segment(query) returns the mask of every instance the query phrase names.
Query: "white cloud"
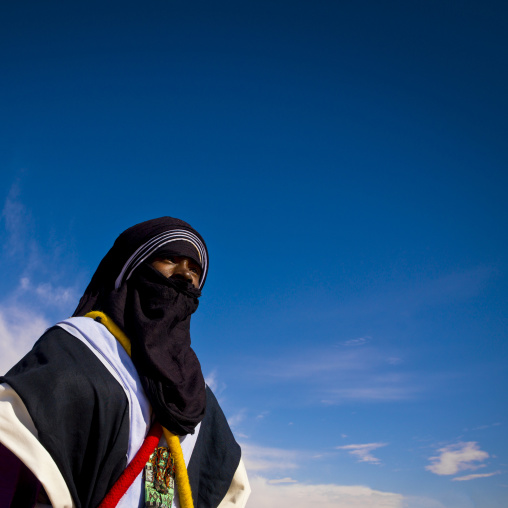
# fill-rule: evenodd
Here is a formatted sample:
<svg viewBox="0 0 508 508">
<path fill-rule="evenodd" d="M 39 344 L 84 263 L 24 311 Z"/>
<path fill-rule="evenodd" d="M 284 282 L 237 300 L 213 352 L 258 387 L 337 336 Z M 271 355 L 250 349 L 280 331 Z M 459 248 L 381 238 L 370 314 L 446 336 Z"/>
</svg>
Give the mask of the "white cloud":
<svg viewBox="0 0 508 508">
<path fill-rule="evenodd" d="M 21 200 L 19 187 L 17 183 L 12 186 L 5 201 L 1 215 L 2 256 L 1 263 L 13 273 L 19 273 L 19 282 L 17 286 L 3 293 L 2 305 L 30 308 L 31 307 L 45 309 L 50 315 L 57 312 L 59 318 L 70 315 L 79 301 L 80 290 L 83 275 L 73 260 L 73 253 L 69 251 L 68 246 L 72 241 L 72 234 L 63 234 L 60 242 L 55 241 L 48 232 L 40 229 Z M 43 238 L 42 244 L 36 237 Z M 69 281 L 73 284 L 68 286 Z"/>
<path fill-rule="evenodd" d="M 325 404 L 339 404 L 339 403 L 352 400 L 362 402 L 380 402 L 404 400 L 412 398 L 415 393 L 419 391 L 416 387 L 406 386 L 395 386 L 387 384 L 386 386 L 377 386 L 359 387 L 343 388 L 331 390 L 327 394 L 328 397 L 320 401 Z"/>
<path fill-rule="evenodd" d="M 343 379 L 344 374 L 348 376 L 355 373 L 362 374 L 379 365 L 385 365 L 378 349 L 370 347 L 354 348 L 336 348 L 329 346 L 320 348 L 315 347 L 309 350 L 296 350 L 285 358 L 285 362 L 272 358 L 268 359 L 264 367 L 263 375 L 268 380 L 292 381 L 299 380 L 311 381 L 318 376 L 338 376 Z"/>
<path fill-rule="evenodd" d="M 246 410 L 245 409 L 241 409 L 238 411 L 230 417 L 228 419 L 228 423 L 233 430 L 236 427 L 245 419 L 246 414 Z"/>
<path fill-rule="evenodd" d="M 474 470 L 485 466 L 477 462 L 482 462 L 489 458 L 489 454 L 481 450 L 476 442 L 462 442 L 439 449 L 440 455 L 428 458 L 432 463 L 424 468 L 438 475 L 454 475 L 460 471 L 469 470 Z"/>
<path fill-rule="evenodd" d="M 0 373 L 4 373 L 29 351 L 34 343 L 50 325 L 47 314 L 57 314 L 59 318 L 68 316 L 77 303 L 79 294 L 75 288 L 57 284 L 55 281 L 66 280 L 68 255 L 62 255 L 57 245 L 49 243 L 47 249 L 41 249 L 36 240 L 36 229 L 30 213 L 20 199 L 20 187 L 16 182 L 11 188 L 4 204 L 1 214 L 2 257 L 0 260 L 5 270 L 11 271 L 19 277 L 17 287 L 4 288 L 0 305 Z M 72 272 L 73 282 L 77 274 L 75 267 Z"/>
<path fill-rule="evenodd" d="M 293 470 L 299 467 L 305 455 L 300 452 L 276 448 L 264 447 L 254 445 L 246 443 L 242 443 L 242 457 L 245 463 L 247 470 L 251 472 L 258 471 L 278 471 Z"/>
<path fill-rule="evenodd" d="M 478 426 L 471 429 L 463 429 L 466 431 L 470 430 L 473 431 L 484 430 L 489 429 L 493 427 L 499 426 L 502 424 L 499 422 L 495 422 L 495 423 L 484 425 Z"/>
<path fill-rule="evenodd" d="M 272 384 L 277 382 L 284 383 L 291 382 L 295 387 L 299 382 L 302 386 L 298 399 L 300 403 L 305 399 L 309 402 L 319 402 L 332 405 L 350 402 L 388 402 L 413 399 L 421 392 L 429 389 L 435 382 L 429 374 L 424 383 L 417 380 L 414 373 L 401 370 L 399 356 L 392 356 L 386 351 L 372 347 L 362 347 L 342 348 L 324 347 L 305 351 L 296 351 L 282 361 L 270 359 L 266 361 L 261 379 Z M 251 370 L 257 372 L 258 366 Z"/>
<path fill-rule="evenodd" d="M 210 388 L 213 392 L 216 392 L 218 388 L 218 381 L 216 369 L 211 372 L 205 378 L 205 382 Z"/>
<path fill-rule="evenodd" d="M 289 483 L 275 483 L 260 476 L 255 476 L 250 479 L 252 493 L 247 504 L 247 508 L 251 507 L 276 508 L 307 508 L 311 506 L 315 508 L 403 508 L 403 496 L 396 493 L 378 491 L 365 486 L 344 486 L 333 484 L 304 484 L 295 482 Z"/>
<path fill-rule="evenodd" d="M 452 481 L 467 481 L 479 478 L 483 478 L 490 477 L 496 475 L 501 474 L 501 471 L 496 471 L 496 472 L 481 474 L 472 474 L 453 478 Z"/>
<path fill-rule="evenodd" d="M 360 338 L 352 339 L 348 340 L 341 343 L 341 345 L 346 346 L 360 346 L 365 344 L 370 337 L 358 337 Z"/>
<path fill-rule="evenodd" d="M 227 384 L 219 378 L 219 373 L 218 375 L 217 369 L 213 369 L 209 374 L 205 376 L 205 382 L 211 389 L 220 402 L 224 401 L 223 397 L 222 399 L 223 393 L 227 389 Z"/>
<path fill-rule="evenodd" d="M 3 374 L 9 370 L 17 361 L 29 351 L 34 343 L 49 326 L 48 321 L 40 314 L 31 310 L 12 306 L 8 307 L 1 306 L 0 309 L 0 337 L 2 354 L 0 356 L 0 372 Z"/>
<path fill-rule="evenodd" d="M 268 483 L 272 485 L 278 484 L 291 483 L 298 483 L 297 480 L 295 480 L 289 477 L 285 477 L 287 478 L 278 479 L 268 480 Z"/>
<path fill-rule="evenodd" d="M 335 447 L 336 449 L 348 451 L 349 454 L 357 458 L 358 462 L 367 462 L 379 464 L 382 461 L 371 454 L 372 451 L 387 445 L 387 443 L 368 443 L 366 444 L 355 444 L 340 446 Z"/>
<path fill-rule="evenodd" d="M 256 419 L 261 420 L 265 418 L 269 413 L 269 411 L 263 411 L 257 415 L 256 418 Z"/>
<path fill-rule="evenodd" d="M 78 295 L 75 288 L 72 287 L 56 286 L 50 283 L 45 283 L 33 284 L 30 278 L 25 276 L 20 279 L 18 288 L 14 296 L 25 296 L 25 294 L 31 294 L 36 296 L 38 300 L 46 306 L 57 307 L 68 307 L 77 304 L 78 300 Z"/>
<path fill-rule="evenodd" d="M 1 216 L 5 225 L 5 230 L 7 234 L 7 239 L 3 245 L 4 250 L 11 256 L 17 255 L 26 256 L 27 251 L 31 251 L 34 245 L 33 242 L 27 242 L 30 236 L 29 232 L 32 220 L 29 213 L 26 208 L 19 199 L 20 191 L 19 185 L 16 182 L 11 188 L 5 201 Z"/>
<path fill-rule="evenodd" d="M 331 314 L 341 316 L 363 317 L 364 321 L 368 317 L 383 315 L 393 310 L 394 306 L 409 316 L 414 312 L 419 312 L 424 307 L 433 307 L 460 300 L 466 300 L 478 294 L 495 273 L 495 268 L 487 266 L 479 266 L 466 271 L 450 273 L 433 279 L 426 277 L 416 279 L 405 286 L 396 288 L 383 287 L 379 292 L 371 291 L 367 297 L 363 295 L 355 300 L 350 299 L 349 303 L 338 308 L 328 309 L 324 307 L 320 314 L 313 311 L 312 319 L 319 319 L 323 314 L 326 318 Z"/>
<path fill-rule="evenodd" d="M 451 505 L 446 506 L 437 500 L 425 497 L 417 496 L 405 496 L 403 503 L 403 508 L 451 508 Z M 460 508 L 469 508 L 461 503 Z M 456 506 L 454 503 L 454 507 Z"/>
</svg>

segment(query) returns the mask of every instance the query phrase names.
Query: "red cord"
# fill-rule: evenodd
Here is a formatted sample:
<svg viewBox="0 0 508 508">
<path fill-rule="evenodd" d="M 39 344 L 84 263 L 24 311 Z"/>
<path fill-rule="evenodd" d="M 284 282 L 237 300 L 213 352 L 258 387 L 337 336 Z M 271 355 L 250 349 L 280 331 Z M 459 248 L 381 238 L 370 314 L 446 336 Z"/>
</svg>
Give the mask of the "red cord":
<svg viewBox="0 0 508 508">
<path fill-rule="evenodd" d="M 162 426 L 156 421 L 152 426 L 141 447 L 138 451 L 133 459 L 110 490 L 99 506 L 99 508 L 112 508 L 116 507 L 119 501 L 141 472 L 148 461 L 150 456 L 158 445 L 160 439 L 162 434 Z"/>
</svg>

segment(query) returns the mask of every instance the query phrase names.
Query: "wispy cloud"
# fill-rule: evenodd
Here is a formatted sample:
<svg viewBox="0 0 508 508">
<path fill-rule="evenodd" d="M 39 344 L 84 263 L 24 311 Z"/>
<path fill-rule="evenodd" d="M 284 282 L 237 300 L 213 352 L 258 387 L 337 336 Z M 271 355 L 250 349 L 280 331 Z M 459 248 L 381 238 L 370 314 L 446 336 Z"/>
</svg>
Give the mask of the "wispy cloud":
<svg viewBox="0 0 508 508">
<path fill-rule="evenodd" d="M 450 445 L 439 449 L 440 454 L 429 458 L 431 464 L 425 467 L 426 470 L 438 475 L 453 475 L 465 470 L 474 470 L 486 466 L 480 463 L 489 458 L 489 454 L 481 450 L 477 442 L 461 442 L 456 444 Z"/>
<path fill-rule="evenodd" d="M 403 508 L 451 508 L 449 504 L 446 506 L 438 500 L 427 497 L 419 496 L 405 496 L 403 503 Z M 473 508 L 468 505 L 466 506 L 462 504 L 458 505 L 454 505 L 454 508 Z"/>
<path fill-rule="evenodd" d="M 252 493 L 248 503 L 249 506 L 259 506 L 265 508 L 307 508 L 311 506 L 315 508 L 403 508 L 404 497 L 400 494 L 375 490 L 365 486 L 346 486 L 334 484 L 306 484 L 295 482 L 287 483 L 275 480 L 270 480 L 261 476 L 253 476 L 250 480 Z"/>
<path fill-rule="evenodd" d="M 356 458 L 358 462 L 365 462 L 378 464 L 381 462 L 379 458 L 373 456 L 371 452 L 379 448 L 383 447 L 387 445 L 387 443 L 367 443 L 365 444 L 353 444 L 335 447 L 336 449 L 341 450 L 346 450 L 348 453 Z"/>
<path fill-rule="evenodd" d="M 480 478 L 485 478 L 500 474 L 501 474 L 501 471 L 496 471 L 496 472 L 481 474 L 472 474 L 453 478 L 452 481 L 467 481 Z"/>
<path fill-rule="evenodd" d="M 11 256 L 21 256 L 25 258 L 27 254 L 33 249 L 35 245 L 33 241 L 26 242 L 30 237 L 30 230 L 32 222 L 30 213 L 20 200 L 20 187 L 17 182 L 11 186 L 2 210 L 1 217 L 5 229 L 6 237 L 3 243 L 3 248 L 6 253 Z"/>
<path fill-rule="evenodd" d="M 432 376 L 428 376 L 425 383 L 416 381 L 415 373 L 400 368 L 401 361 L 399 357 L 384 351 L 380 348 L 370 346 L 345 348 L 338 348 L 331 346 L 323 346 L 312 350 L 300 351 L 287 355 L 283 360 L 264 360 L 263 375 L 258 378 L 258 382 L 282 383 L 291 382 L 294 387 L 298 383 L 304 383 L 303 389 L 299 393 L 299 401 L 303 400 L 302 395 L 309 394 L 313 401 L 328 404 L 339 404 L 350 401 L 365 402 L 383 402 L 412 399 L 432 385 Z"/>
<path fill-rule="evenodd" d="M 2 349 L 0 357 L 0 371 L 5 372 L 25 354 L 50 324 L 56 320 L 67 317 L 77 304 L 79 292 L 77 290 L 79 271 L 73 266 L 66 248 L 50 242 L 43 246 L 37 242 L 36 225 L 30 212 L 21 200 L 20 186 L 16 183 L 11 187 L 1 212 L 0 236 L 2 240 L 1 261 L 4 271 L 9 271 L 9 283 L 12 287 L 2 287 L 2 296 L 0 300 L 0 338 Z M 17 277 L 18 284 L 10 282 Z"/>
<path fill-rule="evenodd" d="M 293 470 L 298 468 L 302 460 L 302 453 L 294 450 L 288 450 L 277 448 L 264 447 L 246 443 L 242 443 L 242 457 L 245 463 L 247 470 L 252 472 L 263 471 L 278 471 Z"/>
<path fill-rule="evenodd" d="M 346 316 L 370 318 L 392 312 L 395 307 L 409 317 L 425 308 L 444 305 L 451 302 L 456 302 L 460 300 L 466 300 L 477 295 L 495 274 L 495 269 L 489 266 L 479 266 L 468 270 L 452 272 L 435 278 L 418 278 L 402 287 L 391 288 L 383 287 L 381 292 L 371 292 L 340 307 L 321 311 L 317 318 L 326 318 L 332 316 Z"/>
<path fill-rule="evenodd" d="M 2 239 L 1 262 L 5 270 L 9 270 L 10 276 L 18 276 L 18 285 L 3 289 L 0 302 L 4 307 L 24 309 L 31 308 L 37 312 L 57 318 L 68 317 L 77 304 L 82 289 L 84 274 L 75 266 L 72 250 L 68 243 L 72 235 L 62 233 L 62 242 L 51 240 L 50 232 L 42 231 L 21 199 L 20 186 L 16 183 L 11 187 L 2 209 L 0 225 L 0 238 Z M 42 243 L 37 237 L 44 238 Z"/>
<path fill-rule="evenodd" d="M 417 399 L 433 393 L 443 394 L 445 390 L 451 392 L 457 388 L 457 379 L 464 375 L 461 365 L 449 364 L 438 368 L 433 363 L 417 361 L 419 346 L 417 341 L 406 341 L 403 346 L 395 346 L 396 342 L 388 338 L 384 341 L 373 341 L 368 333 L 350 337 L 337 337 L 331 342 L 330 336 L 340 331 L 339 323 L 354 324 L 368 322 L 371 329 L 378 322 L 386 333 L 386 319 L 400 319 L 411 322 L 423 312 L 436 305 L 444 305 L 475 297 L 495 274 L 494 269 L 487 267 L 479 267 L 472 270 L 451 274 L 435 279 L 417 279 L 410 281 L 403 287 L 383 288 L 383 294 L 372 292 L 357 300 L 326 305 L 319 308 L 294 306 L 285 310 L 286 325 L 294 330 L 301 325 L 305 333 L 314 334 L 314 328 L 309 323 L 319 323 L 320 330 L 325 330 L 328 335 L 322 341 L 316 340 L 310 347 L 290 348 L 279 355 L 268 355 L 252 360 L 253 365 L 241 372 L 256 372 L 252 377 L 252 383 L 287 385 L 290 396 L 281 403 L 303 406 L 319 404 L 390 403 Z M 282 390 L 271 390 L 268 396 L 276 397 Z"/>
<path fill-rule="evenodd" d="M 18 296 L 22 296 L 31 295 L 37 297 L 44 306 L 63 307 L 67 307 L 70 305 L 76 305 L 78 300 L 78 294 L 75 287 L 58 286 L 48 282 L 34 284 L 29 277 L 22 277 L 19 282 L 19 285 L 15 293 Z"/>
<path fill-rule="evenodd" d="M 289 477 L 287 477 L 285 478 L 269 480 L 268 479 L 268 483 L 272 485 L 288 483 L 298 483 L 297 480 L 295 480 Z"/>
<path fill-rule="evenodd" d="M 25 354 L 30 350 L 33 344 L 48 327 L 49 323 L 43 315 L 30 309 L 25 309 L 18 307 L 8 307 L 0 306 L 0 334 L 2 353 L 0 356 L 0 373 L 4 374 Z"/>
<path fill-rule="evenodd" d="M 347 401 L 368 402 L 380 402 L 404 400 L 412 398 L 417 391 L 417 388 L 413 386 L 392 386 L 386 383 L 386 385 L 363 387 L 342 388 L 331 390 L 327 393 L 328 397 L 321 400 L 325 404 L 336 404 Z"/>
<path fill-rule="evenodd" d="M 231 428 L 235 429 L 240 423 L 244 421 L 246 417 L 247 411 L 244 407 L 235 413 L 230 417 L 228 419 L 228 424 L 229 424 Z"/>
<path fill-rule="evenodd" d="M 501 422 L 495 422 L 495 423 L 477 426 L 470 429 L 464 429 L 464 431 L 473 431 L 484 430 L 499 426 L 501 425 Z"/>
<path fill-rule="evenodd" d="M 217 393 L 217 392 L 219 388 L 218 375 L 216 370 L 212 370 L 209 374 L 205 376 L 205 381 L 206 383 L 210 388 L 213 392 Z"/>
<path fill-rule="evenodd" d="M 378 352 L 372 348 L 368 348 L 341 350 L 326 346 L 318 349 L 314 348 L 310 351 L 303 352 L 287 357 L 285 362 L 275 361 L 273 366 L 270 362 L 264 375 L 274 380 L 293 380 L 314 378 L 317 374 L 322 376 L 327 375 L 335 375 L 347 372 L 355 372 L 368 370 L 379 363 Z M 277 364 L 277 368 L 273 367 Z"/>
<path fill-rule="evenodd" d="M 341 345 L 349 347 L 354 346 L 352 347 L 361 346 L 367 343 L 368 339 L 370 339 L 370 337 L 361 337 L 354 339 L 350 339 L 340 343 Z"/>
</svg>

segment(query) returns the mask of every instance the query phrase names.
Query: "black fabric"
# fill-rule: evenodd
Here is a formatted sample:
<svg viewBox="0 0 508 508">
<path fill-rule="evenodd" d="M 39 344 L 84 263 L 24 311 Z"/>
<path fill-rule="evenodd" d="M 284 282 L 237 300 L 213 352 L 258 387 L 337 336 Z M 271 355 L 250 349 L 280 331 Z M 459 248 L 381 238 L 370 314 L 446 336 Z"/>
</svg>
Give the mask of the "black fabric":
<svg viewBox="0 0 508 508">
<path fill-rule="evenodd" d="M 77 508 L 96 507 L 106 494 L 125 468 L 129 434 L 129 410 L 127 398 L 123 389 L 88 347 L 60 327 L 53 327 L 42 336 L 29 353 L 0 380 L 9 384 L 22 399 L 36 427 L 41 444 L 47 449 L 63 475 Z"/>
<path fill-rule="evenodd" d="M 173 230 L 184 229 L 197 235 L 206 247 L 200 235 L 188 224 L 178 219 L 163 217 L 133 226 L 119 236 L 110 250 L 102 260 L 73 316 L 82 316 L 92 310 L 104 311 L 126 334 L 132 342 L 132 360 L 139 374 L 147 396 L 160 423 L 178 436 L 193 433 L 195 427 L 203 418 L 206 405 L 205 384 L 198 359 L 190 346 L 190 316 L 197 309 L 200 292 L 189 283 L 176 277 L 167 279 L 149 265 L 148 261 L 139 266 L 128 280 L 115 290 L 115 282 L 126 262 L 138 248 L 156 236 Z M 188 255 L 190 249 L 197 253 L 188 241 L 176 241 L 171 244 L 171 249 L 181 249 L 179 255 Z M 161 254 L 166 253 L 169 246 L 161 246 Z M 149 259 L 156 258 L 159 253 L 155 252 Z"/>
<path fill-rule="evenodd" d="M 146 262 L 138 268 L 130 279 L 117 292 L 110 294 L 100 308 L 117 324 L 125 331 L 132 343 L 132 359 L 159 423 L 178 435 L 193 433 L 196 425 L 203 419 L 206 405 L 205 385 L 199 361 L 190 345 L 190 316 L 197 308 L 199 291 L 186 281 L 176 278 L 167 278 Z"/>
<path fill-rule="evenodd" d="M 241 458 L 241 450 L 232 433 L 225 417 L 212 391 L 207 387 L 206 391 L 207 399 L 207 409 L 205 417 L 201 425 L 198 437 L 188 467 L 189 479 L 193 496 L 194 506 L 198 508 L 216 508 L 226 495 Z"/>
</svg>

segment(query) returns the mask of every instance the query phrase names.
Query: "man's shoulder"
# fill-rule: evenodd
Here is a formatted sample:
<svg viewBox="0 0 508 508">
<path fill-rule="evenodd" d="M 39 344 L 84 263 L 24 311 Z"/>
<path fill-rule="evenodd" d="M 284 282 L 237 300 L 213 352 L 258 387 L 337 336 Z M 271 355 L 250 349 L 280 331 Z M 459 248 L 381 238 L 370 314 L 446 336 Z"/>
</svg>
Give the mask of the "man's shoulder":
<svg viewBox="0 0 508 508">
<path fill-rule="evenodd" d="M 53 399 L 73 391 L 75 399 L 87 397 L 92 393 L 97 394 L 103 392 L 109 393 L 117 391 L 120 396 L 118 400 L 122 402 L 123 390 L 90 349 L 70 333 L 59 326 L 53 326 L 47 330 L 35 343 L 32 349 L 0 379 L 0 382 L 5 382 L 12 386 L 18 393 L 30 392 L 42 395 L 51 393 Z"/>
<path fill-rule="evenodd" d="M 22 402 L 34 424 L 39 441 L 49 454 L 61 472 L 74 499 L 102 499 L 111 486 L 110 479 L 117 477 L 124 468 L 129 438 L 129 403 L 122 387 L 87 345 L 58 325 L 47 330 L 34 345 L 31 351 L 16 364 L 0 381 L 9 384 Z M 99 470 L 105 472 L 98 481 L 92 480 Z M 86 471 L 80 467 L 86 462 Z"/>
</svg>

